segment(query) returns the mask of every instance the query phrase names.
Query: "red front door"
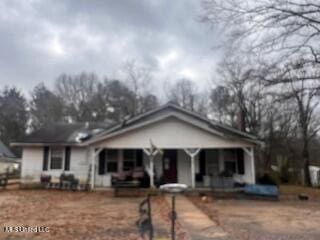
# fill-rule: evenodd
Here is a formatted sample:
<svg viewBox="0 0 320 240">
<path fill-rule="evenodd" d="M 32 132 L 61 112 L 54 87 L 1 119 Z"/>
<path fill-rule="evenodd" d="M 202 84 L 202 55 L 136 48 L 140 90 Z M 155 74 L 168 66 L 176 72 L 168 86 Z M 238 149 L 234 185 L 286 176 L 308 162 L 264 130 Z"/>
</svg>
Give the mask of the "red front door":
<svg viewBox="0 0 320 240">
<path fill-rule="evenodd" d="M 164 150 L 163 159 L 162 157 L 163 167 L 163 175 L 165 183 L 176 183 L 177 181 L 177 150 Z"/>
</svg>

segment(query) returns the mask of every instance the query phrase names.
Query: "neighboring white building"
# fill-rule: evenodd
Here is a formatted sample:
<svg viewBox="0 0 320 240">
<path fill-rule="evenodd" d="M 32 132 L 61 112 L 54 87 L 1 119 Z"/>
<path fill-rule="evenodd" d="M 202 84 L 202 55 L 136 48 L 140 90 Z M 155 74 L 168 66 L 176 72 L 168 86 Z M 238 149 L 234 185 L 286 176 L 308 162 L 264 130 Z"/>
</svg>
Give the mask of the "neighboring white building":
<svg viewBox="0 0 320 240">
<path fill-rule="evenodd" d="M 16 157 L 0 140 L 0 174 L 4 173 L 8 171 L 11 172 L 19 168 L 19 166 L 20 160 L 16 158 Z"/>
<path fill-rule="evenodd" d="M 227 170 L 232 173 L 236 181 L 246 183 L 255 183 L 255 167 L 254 146 L 261 143 L 254 136 L 217 123 L 175 105 L 169 103 L 156 109 L 140 115 L 119 124 L 109 122 L 101 124 L 50 124 L 28 136 L 23 140 L 11 145 L 23 147 L 22 168 L 21 176 L 24 183 L 38 181 L 42 173 L 58 177 L 63 172 L 72 173 L 84 183 L 90 175 L 90 183 L 92 187 L 111 187 L 111 176 L 118 176 L 125 173 L 146 170 L 151 178 L 151 185 L 155 184 L 160 178 L 162 182 L 173 182 L 184 183 L 191 187 L 204 186 L 208 184 L 208 176 L 218 176 L 222 171 Z"/>
<path fill-rule="evenodd" d="M 314 187 L 320 187 L 320 167 L 318 166 L 309 166 L 309 168 L 311 184 Z"/>
</svg>

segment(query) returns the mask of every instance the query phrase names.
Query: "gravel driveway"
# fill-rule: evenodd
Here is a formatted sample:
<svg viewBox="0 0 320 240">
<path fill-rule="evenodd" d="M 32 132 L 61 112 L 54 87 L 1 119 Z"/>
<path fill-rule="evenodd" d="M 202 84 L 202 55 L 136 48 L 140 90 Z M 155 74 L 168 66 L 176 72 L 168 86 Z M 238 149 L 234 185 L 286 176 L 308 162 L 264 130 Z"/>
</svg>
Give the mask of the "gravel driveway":
<svg viewBox="0 0 320 240">
<path fill-rule="evenodd" d="M 203 202 L 200 198 L 192 198 L 192 201 L 227 232 L 239 240 L 320 240 L 320 202 L 303 202 L 296 200 L 283 200 L 276 202 L 245 200 L 214 200 L 210 198 Z"/>
</svg>

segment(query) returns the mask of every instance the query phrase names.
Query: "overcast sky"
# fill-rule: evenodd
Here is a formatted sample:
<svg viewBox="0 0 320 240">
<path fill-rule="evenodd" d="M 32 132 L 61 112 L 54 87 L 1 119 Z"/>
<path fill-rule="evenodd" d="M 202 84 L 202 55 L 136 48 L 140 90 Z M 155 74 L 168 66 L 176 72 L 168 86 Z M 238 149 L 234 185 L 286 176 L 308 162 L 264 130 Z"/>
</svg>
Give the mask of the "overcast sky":
<svg viewBox="0 0 320 240">
<path fill-rule="evenodd" d="M 111 78 L 119 78 L 119 72 L 125 61 L 134 59 L 152 70 L 155 81 L 162 83 L 175 80 L 184 77 L 197 81 L 202 87 L 214 76 L 214 67 L 219 59 L 219 51 L 212 49 L 219 40 L 218 35 L 205 24 L 198 21 L 201 10 L 200 1 L 188 0 L 119 0 L 115 1 L 97 0 L 54 0 L 50 1 L 32 0 L 0 0 L 0 80 L 1 88 L 5 85 L 15 85 L 25 92 L 29 92 L 36 84 L 42 82 L 51 87 L 56 77 L 62 73 L 74 74 L 84 71 L 97 73 L 100 77 L 107 76 Z"/>
</svg>

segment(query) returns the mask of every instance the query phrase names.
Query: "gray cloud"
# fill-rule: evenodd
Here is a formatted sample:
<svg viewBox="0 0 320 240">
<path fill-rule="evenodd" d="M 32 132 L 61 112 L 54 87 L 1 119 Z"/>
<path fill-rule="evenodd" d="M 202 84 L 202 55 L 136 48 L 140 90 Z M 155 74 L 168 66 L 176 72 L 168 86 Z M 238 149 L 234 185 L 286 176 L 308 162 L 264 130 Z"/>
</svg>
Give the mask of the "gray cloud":
<svg viewBox="0 0 320 240">
<path fill-rule="evenodd" d="M 72 74 L 84 71 L 95 71 L 99 76 L 118 77 L 119 70 L 125 61 L 129 59 L 135 59 L 152 70 L 156 82 L 173 81 L 182 77 L 187 77 L 203 85 L 211 79 L 213 72 L 213 67 L 219 59 L 219 52 L 210 49 L 219 41 L 218 35 L 204 24 L 198 21 L 200 10 L 200 1 L 184 0 L 169 1 L 147 0 L 139 1 L 121 0 L 117 1 L 85 0 L 53 0 L 49 1 L 33 0 L 24 1 L 14 0 L 5 0 L 0 2 L 0 85 L 16 85 L 28 93 L 37 83 L 44 82 L 50 86 L 58 75 L 63 72 Z"/>
</svg>

